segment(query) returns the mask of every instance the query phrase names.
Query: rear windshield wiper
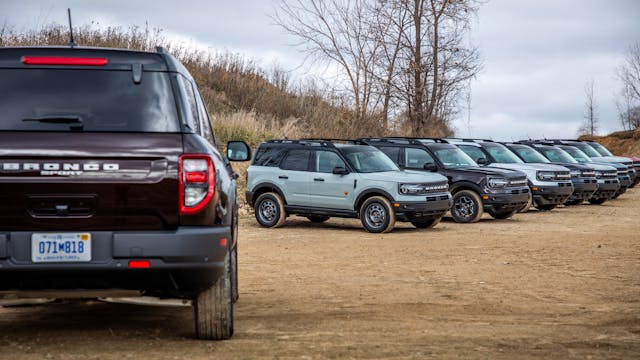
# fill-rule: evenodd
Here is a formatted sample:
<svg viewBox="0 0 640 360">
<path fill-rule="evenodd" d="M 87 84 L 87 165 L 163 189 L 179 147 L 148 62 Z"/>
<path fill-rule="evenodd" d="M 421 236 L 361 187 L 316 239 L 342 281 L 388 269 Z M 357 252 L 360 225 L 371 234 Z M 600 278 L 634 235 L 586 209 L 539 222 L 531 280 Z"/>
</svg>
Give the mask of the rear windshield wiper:
<svg viewBox="0 0 640 360">
<path fill-rule="evenodd" d="M 52 124 L 69 124 L 71 130 L 83 130 L 83 123 L 80 117 L 78 116 L 54 115 L 46 116 L 30 118 L 26 118 L 21 121 L 26 122 L 36 122 Z"/>
</svg>

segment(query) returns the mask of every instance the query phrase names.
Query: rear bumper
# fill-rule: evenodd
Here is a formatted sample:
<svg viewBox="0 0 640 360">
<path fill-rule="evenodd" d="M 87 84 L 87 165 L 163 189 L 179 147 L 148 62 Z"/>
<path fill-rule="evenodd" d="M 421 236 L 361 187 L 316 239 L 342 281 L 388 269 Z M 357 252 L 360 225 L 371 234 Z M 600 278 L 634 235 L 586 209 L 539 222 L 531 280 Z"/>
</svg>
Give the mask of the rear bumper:
<svg viewBox="0 0 640 360">
<path fill-rule="evenodd" d="M 574 189 L 571 183 L 562 183 L 562 186 L 535 186 L 535 190 L 532 191 L 533 200 L 536 205 L 554 205 L 563 204 L 573 193 Z"/>
<path fill-rule="evenodd" d="M 452 199 L 451 195 L 447 193 L 448 194 L 436 194 L 427 196 L 427 201 L 415 202 L 393 202 L 397 221 L 410 221 L 434 219 L 441 217 L 452 207 Z"/>
<path fill-rule="evenodd" d="M 229 227 L 182 227 L 172 231 L 125 231 L 121 232 L 101 231 L 91 232 L 91 260 L 87 262 L 61 263 L 35 263 L 31 261 L 31 239 L 33 232 L 0 232 L 0 290 L 89 289 L 119 289 L 136 290 L 178 296 L 188 296 L 212 285 L 222 273 L 225 257 L 228 251 L 228 246 L 220 247 L 220 240 L 224 238 L 231 240 Z M 129 267 L 129 260 L 148 260 L 150 264 L 149 268 L 141 269 L 133 269 Z"/>
</svg>

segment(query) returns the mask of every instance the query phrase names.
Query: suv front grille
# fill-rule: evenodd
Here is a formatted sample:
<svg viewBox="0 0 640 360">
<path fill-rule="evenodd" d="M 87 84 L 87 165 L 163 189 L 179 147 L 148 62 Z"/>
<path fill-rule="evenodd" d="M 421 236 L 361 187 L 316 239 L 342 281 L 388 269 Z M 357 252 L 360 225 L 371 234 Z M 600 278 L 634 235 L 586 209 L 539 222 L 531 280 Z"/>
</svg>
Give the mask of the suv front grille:
<svg viewBox="0 0 640 360">
<path fill-rule="evenodd" d="M 527 186 L 528 182 L 526 178 L 526 177 L 521 179 L 511 180 L 509 182 L 509 186 L 514 187 Z"/>
<path fill-rule="evenodd" d="M 564 172 L 555 172 L 555 179 L 558 180 L 569 180 L 571 179 L 571 175 L 570 172 L 566 172 L 562 171 Z"/>
</svg>

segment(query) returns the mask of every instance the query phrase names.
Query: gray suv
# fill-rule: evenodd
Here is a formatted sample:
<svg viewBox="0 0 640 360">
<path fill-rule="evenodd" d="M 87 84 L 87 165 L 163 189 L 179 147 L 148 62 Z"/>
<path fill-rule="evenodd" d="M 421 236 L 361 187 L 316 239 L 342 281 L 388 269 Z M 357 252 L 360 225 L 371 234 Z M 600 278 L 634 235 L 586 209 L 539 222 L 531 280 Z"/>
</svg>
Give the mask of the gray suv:
<svg viewBox="0 0 640 360">
<path fill-rule="evenodd" d="M 278 227 L 283 225 L 287 216 L 292 215 L 303 216 L 316 223 L 325 222 L 331 217 L 359 218 L 367 232 L 378 233 L 392 231 L 396 221 L 408 221 L 418 228 L 427 228 L 436 225 L 451 206 L 451 196 L 446 178 L 440 174 L 405 171 L 401 171 L 385 154 L 374 147 L 355 142 L 341 143 L 325 140 L 272 140 L 261 144 L 247 173 L 247 202 L 254 208 L 256 220 L 264 227 Z"/>
</svg>

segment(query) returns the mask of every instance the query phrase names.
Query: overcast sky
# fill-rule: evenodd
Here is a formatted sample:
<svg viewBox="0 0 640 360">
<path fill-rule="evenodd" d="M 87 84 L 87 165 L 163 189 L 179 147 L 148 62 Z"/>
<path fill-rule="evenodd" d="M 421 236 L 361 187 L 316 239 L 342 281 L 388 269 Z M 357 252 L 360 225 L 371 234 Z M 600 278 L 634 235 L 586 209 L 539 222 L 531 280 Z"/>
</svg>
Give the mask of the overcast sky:
<svg viewBox="0 0 640 360">
<path fill-rule="evenodd" d="M 528 137 L 574 137 L 583 121 L 585 97 L 584 88 L 587 81 L 594 80 L 597 111 L 602 134 L 620 129 L 614 99 L 621 86 L 614 76 L 628 46 L 640 40 L 640 0 L 489 0 L 481 9 L 473 25 L 472 40 L 479 45 L 485 68 L 473 85 L 470 115 L 465 108 L 454 123 L 458 136 L 483 137 L 499 140 L 516 140 Z M 0 0 L 0 26 L 9 26 L 18 31 L 34 29 L 53 22 L 66 24 L 66 8 L 71 7 L 75 26 L 97 21 L 98 25 L 145 26 L 145 22 L 152 28 L 160 28 L 168 37 L 213 50 L 237 52 L 257 60 L 267 68 L 276 63 L 287 69 L 296 69 L 297 75 L 309 70 L 310 66 L 300 67 L 305 57 L 291 46 L 296 41 L 274 26 L 269 16 L 273 10 L 273 2 L 266 0 L 182 0 L 126 0 L 91 1 L 83 0 Z"/>
</svg>

